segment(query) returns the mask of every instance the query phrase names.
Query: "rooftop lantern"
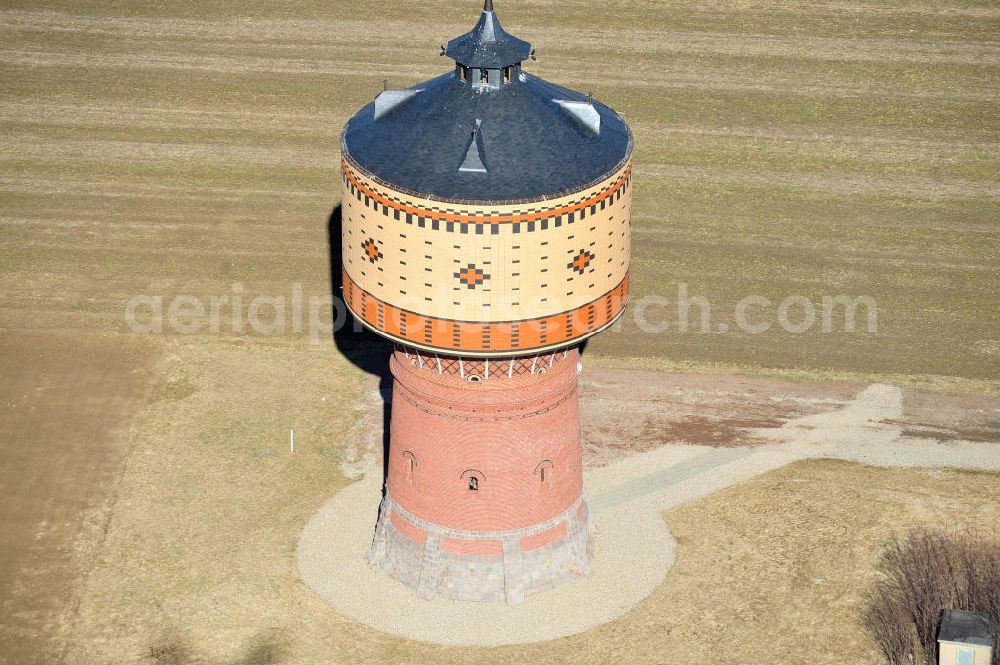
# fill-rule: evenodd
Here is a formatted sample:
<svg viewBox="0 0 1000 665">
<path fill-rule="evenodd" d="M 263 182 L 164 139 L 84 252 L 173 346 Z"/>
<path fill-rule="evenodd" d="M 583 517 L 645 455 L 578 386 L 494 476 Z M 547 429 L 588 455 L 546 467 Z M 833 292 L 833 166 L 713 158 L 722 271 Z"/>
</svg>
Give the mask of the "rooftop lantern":
<svg viewBox="0 0 1000 665">
<path fill-rule="evenodd" d="M 452 40 L 443 49 L 441 53 L 456 61 L 455 73 L 459 79 L 480 90 L 498 89 L 502 86 L 517 81 L 523 61 L 533 56 L 530 44 L 511 35 L 505 31 L 493 10 L 492 0 L 486 0 L 480 19 L 472 30 Z"/>
</svg>

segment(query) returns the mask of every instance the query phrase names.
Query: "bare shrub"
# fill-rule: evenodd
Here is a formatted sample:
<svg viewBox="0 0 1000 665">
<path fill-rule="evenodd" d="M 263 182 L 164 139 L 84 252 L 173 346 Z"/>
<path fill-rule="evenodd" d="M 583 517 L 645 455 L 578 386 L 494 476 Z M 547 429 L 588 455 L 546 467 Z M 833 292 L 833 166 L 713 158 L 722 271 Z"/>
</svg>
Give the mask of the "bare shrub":
<svg viewBox="0 0 1000 665">
<path fill-rule="evenodd" d="M 889 665 L 937 665 L 937 631 L 942 611 L 949 608 L 970 611 L 986 616 L 995 627 L 994 640 L 1000 639 L 1000 542 L 984 538 L 971 531 L 945 532 L 921 529 L 886 544 L 881 555 L 878 566 L 880 576 L 869 593 L 861 621 L 872 636 Z M 993 665 L 1000 665 L 1000 653 L 994 648 Z"/>
</svg>

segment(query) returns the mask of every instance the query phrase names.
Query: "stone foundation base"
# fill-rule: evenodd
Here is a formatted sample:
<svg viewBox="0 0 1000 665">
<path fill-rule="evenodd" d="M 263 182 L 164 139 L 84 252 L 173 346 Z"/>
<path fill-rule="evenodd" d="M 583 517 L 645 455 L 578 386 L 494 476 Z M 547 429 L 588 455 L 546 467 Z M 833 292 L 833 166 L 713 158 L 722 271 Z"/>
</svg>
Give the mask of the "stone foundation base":
<svg viewBox="0 0 1000 665">
<path fill-rule="evenodd" d="M 381 504 L 378 523 L 369 554 L 369 562 L 412 589 L 422 598 L 429 599 L 438 596 L 467 601 L 502 601 L 516 605 L 529 595 L 551 589 L 564 581 L 589 574 L 592 544 L 587 503 L 582 497 L 560 516 L 529 528 L 496 532 L 470 532 L 440 527 L 410 514 L 386 494 Z M 481 553 L 469 554 L 470 549 Z"/>
</svg>

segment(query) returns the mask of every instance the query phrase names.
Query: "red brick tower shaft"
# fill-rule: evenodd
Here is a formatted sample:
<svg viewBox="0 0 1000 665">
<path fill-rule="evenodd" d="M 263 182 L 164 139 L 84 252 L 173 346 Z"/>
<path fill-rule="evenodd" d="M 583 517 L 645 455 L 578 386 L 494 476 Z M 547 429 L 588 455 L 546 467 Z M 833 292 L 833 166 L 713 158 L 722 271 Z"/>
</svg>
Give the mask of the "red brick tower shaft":
<svg viewBox="0 0 1000 665">
<path fill-rule="evenodd" d="M 522 601 L 525 595 L 550 588 L 564 578 L 588 573 L 587 507 L 583 499 L 577 378 L 579 353 L 574 349 L 528 358 L 485 361 L 420 355 L 414 350 L 397 350 L 391 361 L 394 385 L 386 496 L 371 554 L 390 574 L 413 587 L 426 599 L 439 594 L 459 599 Z"/>
</svg>

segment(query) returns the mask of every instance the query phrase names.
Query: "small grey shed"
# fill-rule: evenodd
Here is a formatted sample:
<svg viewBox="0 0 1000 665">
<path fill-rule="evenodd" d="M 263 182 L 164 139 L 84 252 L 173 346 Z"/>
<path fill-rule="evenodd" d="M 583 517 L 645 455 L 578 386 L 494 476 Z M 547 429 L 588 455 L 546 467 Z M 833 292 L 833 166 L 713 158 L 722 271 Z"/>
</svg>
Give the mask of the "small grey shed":
<svg viewBox="0 0 1000 665">
<path fill-rule="evenodd" d="M 970 612 L 950 609 L 943 611 L 938 634 L 939 665 L 990 665 L 996 629 L 986 617 Z"/>
</svg>

